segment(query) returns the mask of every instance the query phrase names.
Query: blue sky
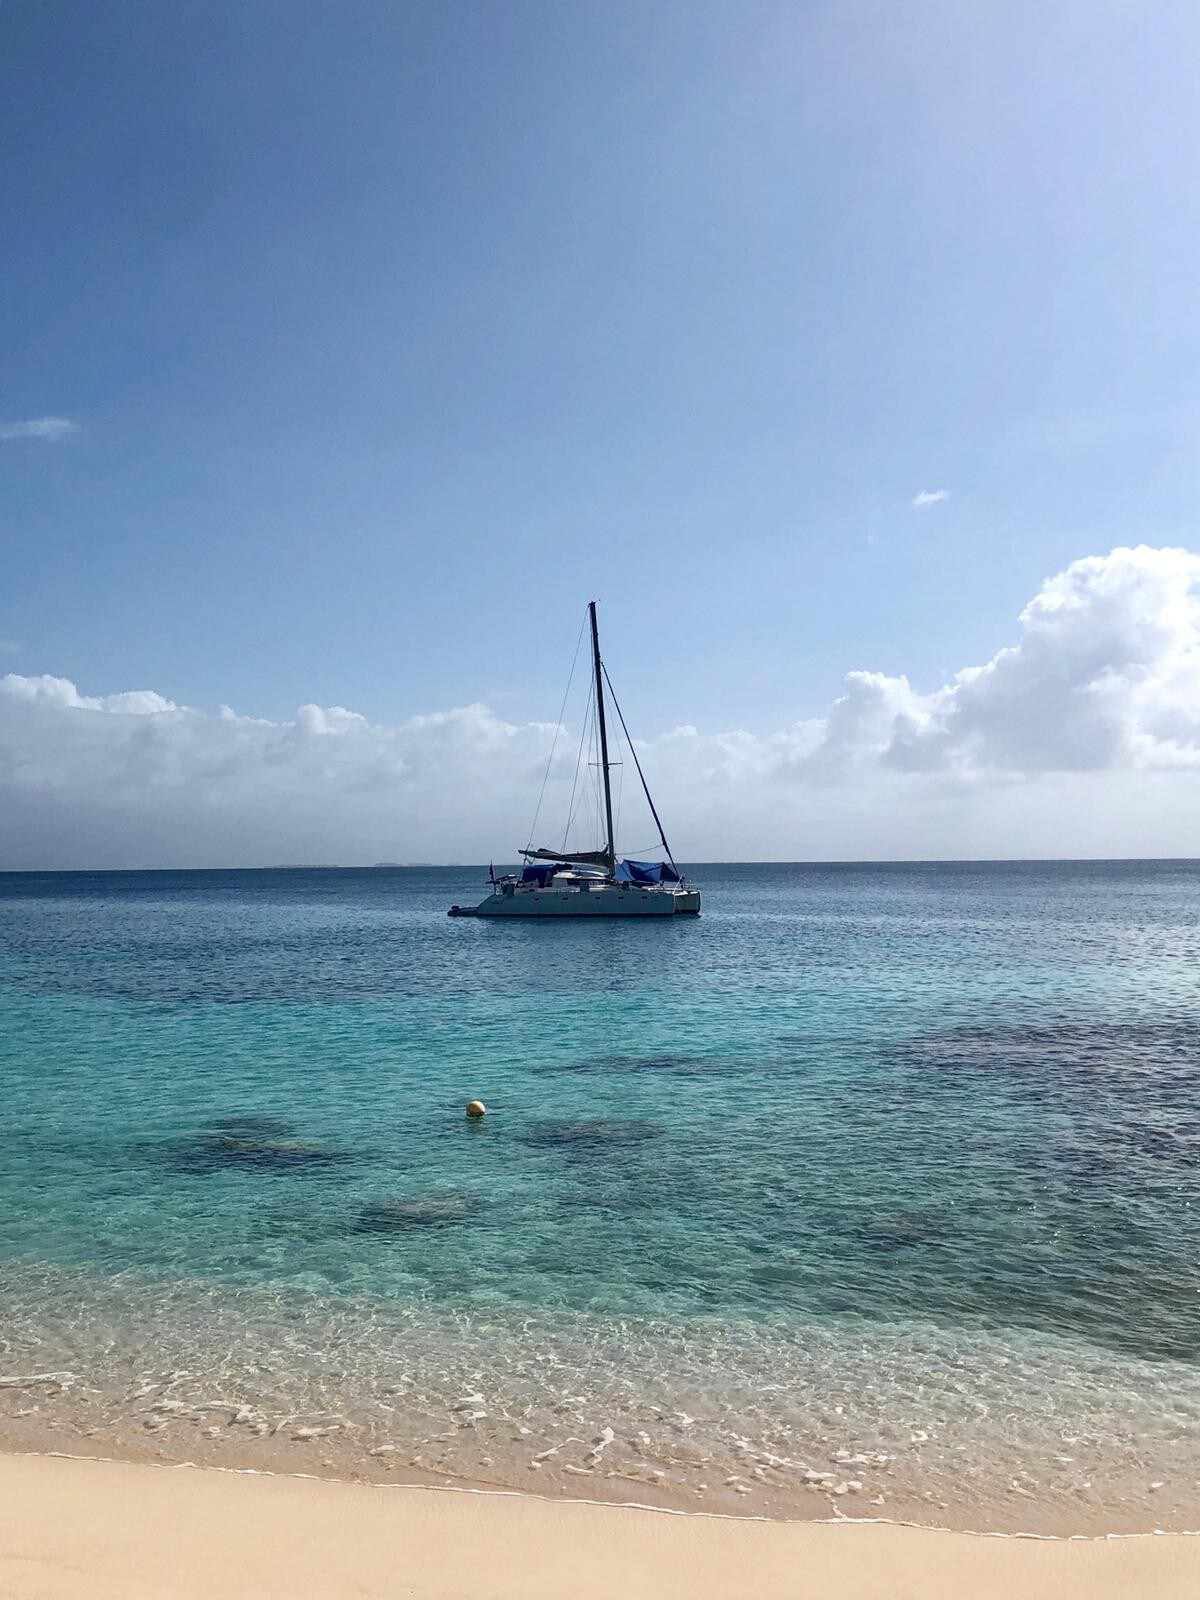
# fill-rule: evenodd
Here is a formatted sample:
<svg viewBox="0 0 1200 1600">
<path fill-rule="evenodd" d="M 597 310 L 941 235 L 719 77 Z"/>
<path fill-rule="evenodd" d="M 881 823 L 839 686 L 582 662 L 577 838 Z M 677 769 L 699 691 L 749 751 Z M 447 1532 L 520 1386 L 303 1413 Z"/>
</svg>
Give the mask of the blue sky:
<svg viewBox="0 0 1200 1600">
<path fill-rule="evenodd" d="M 417 4 L 11 0 L 0 9 L 0 132 L 3 136 L 0 424 L 63 417 L 75 430 L 60 439 L 0 435 L 0 634 L 12 672 L 69 677 L 86 696 L 146 688 L 185 705 L 283 719 L 304 702 L 347 706 L 378 724 L 480 700 L 517 722 L 554 716 L 583 601 L 601 596 L 608 654 L 637 731 L 654 737 L 681 723 L 760 735 L 824 713 L 852 668 L 904 676 L 925 693 L 1014 640 L 1017 614 L 1048 576 L 1117 545 L 1195 542 L 1200 334 L 1200 122 L 1194 105 L 1200 10 L 1169 0 L 739 4 Z"/>
</svg>

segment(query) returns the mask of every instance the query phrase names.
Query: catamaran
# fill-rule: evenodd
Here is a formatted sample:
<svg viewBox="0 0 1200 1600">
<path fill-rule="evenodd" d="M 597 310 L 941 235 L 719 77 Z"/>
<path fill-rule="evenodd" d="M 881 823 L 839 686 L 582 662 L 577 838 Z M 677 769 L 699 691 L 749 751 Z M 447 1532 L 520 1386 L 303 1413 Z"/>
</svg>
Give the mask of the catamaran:
<svg viewBox="0 0 1200 1600">
<path fill-rule="evenodd" d="M 529 845 L 519 852 L 525 861 L 521 872 L 489 877 L 490 893 L 476 906 L 451 906 L 449 916 L 496 917 L 608 917 L 696 915 L 700 910 L 700 891 L 686 882 L 675 861 L 600 653 L 595 600 L 588 605 L 592 659 L 591 713 L 584 726 L 594 728 L 602 810 L 598 806 L 597 825 L 603 829 L 603 840 L 598 848 L 568 852 Z M 662 861 L 620 858 L 616 851 L 611 774 L 616 763 L 610 760 L 605 685 L 617 715 L 661 843 Z"/>
</svg>

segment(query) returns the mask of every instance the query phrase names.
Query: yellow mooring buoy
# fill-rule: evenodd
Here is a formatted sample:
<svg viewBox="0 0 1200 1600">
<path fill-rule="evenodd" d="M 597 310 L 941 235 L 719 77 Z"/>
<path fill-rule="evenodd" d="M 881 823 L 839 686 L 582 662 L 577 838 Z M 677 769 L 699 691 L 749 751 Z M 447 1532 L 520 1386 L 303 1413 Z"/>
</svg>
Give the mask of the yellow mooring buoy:
<svg viewBox="0 0 1200 1600">
<path fill-rule="evenodd" d="M 476 1099 L 469 1102 L 466 1107 L 466 1113 L 468 1118 L 477 1119 L 483 1118 L 486 1114 L 486 1105 L 480 1100 Z"/>
</svg>

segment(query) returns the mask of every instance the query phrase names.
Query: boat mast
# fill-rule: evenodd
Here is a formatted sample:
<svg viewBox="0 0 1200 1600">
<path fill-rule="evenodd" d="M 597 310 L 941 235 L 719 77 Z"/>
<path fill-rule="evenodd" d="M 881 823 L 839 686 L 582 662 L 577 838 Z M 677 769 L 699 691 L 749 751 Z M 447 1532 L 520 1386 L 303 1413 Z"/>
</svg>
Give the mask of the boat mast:
<svg viewBox="0 0 1200 1600">
<path fill-rule="evenodd" d="M 592 644 L 595 690 L 604 796 L 606 831 L 605 853 L 608 857 L 610 874 L 615 869 L 615 847 L 612 808 L 610 775 L 603 681 L 603 671 L 599 647 L 596 608 L 595 600 L 589 602 L 589 612 Z"/>
</svg>

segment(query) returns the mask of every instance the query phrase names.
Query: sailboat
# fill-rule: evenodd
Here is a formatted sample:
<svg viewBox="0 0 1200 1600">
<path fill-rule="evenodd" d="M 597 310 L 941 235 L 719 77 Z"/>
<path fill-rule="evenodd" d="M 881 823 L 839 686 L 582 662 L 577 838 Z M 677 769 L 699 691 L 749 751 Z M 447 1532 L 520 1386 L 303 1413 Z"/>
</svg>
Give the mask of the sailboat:
<svg viewBox="0 0 1200 1600">
<path fill-rule="evenodd" d="M 700 891 L 685 881 L 672 856 L 663 827 L 600 654 L 596 601 L 588 603 L 592 660 L 592 692 L 602 804 L 597 820 L 605 835 L 598 848 L 571 852 L 529 846 L 519 852 L 525 861 L 521 872 L 489 877 L 490 893 L 476 906 L 451 906 L 450 917 L 611 917 L 695 915 L 700 912 Z M 609 754 L 606 685 L 635 765 L 661 844 L 663 860 L 651 861 L 620 858 L 616 850 L 611 773 L 615 764 Z"/>
</svg>

